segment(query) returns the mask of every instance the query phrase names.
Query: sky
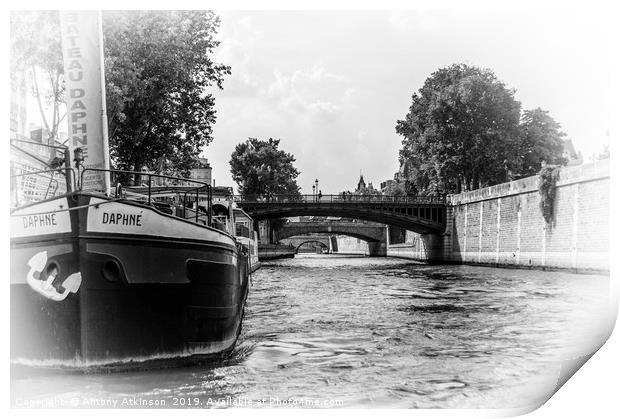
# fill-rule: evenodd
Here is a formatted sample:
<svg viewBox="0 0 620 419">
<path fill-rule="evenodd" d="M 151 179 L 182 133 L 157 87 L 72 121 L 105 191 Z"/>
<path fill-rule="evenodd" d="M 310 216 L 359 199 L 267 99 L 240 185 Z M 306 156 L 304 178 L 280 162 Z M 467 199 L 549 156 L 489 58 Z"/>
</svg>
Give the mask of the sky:
<svg viewBox="0 0 620 419">
<path fill-rule="evenodd" d="M 601 15 L 594 9 L 566 11 L 557 9 L 529 11 L 404 10 L 396 11 L 357 10 L 339 11 L 219 11 L 221 25 L 218 35 L 221 44 L 216 51 L 215 60 L 231 66 L 232 74 L 226 78 L 222 90 L 214 90 L 217 112 L 213 141 L 203 152 L 213 166 L 213 177 L 218 185 L 233 185 L 228 162 L 235 145 L 251 137 L 265 140 L 271 137 L 281 140 L 280 148 L 295 155 L 302 193 L 311 193 L 316 178 L 323 194 L 354 190 L 360 175 L 377 187 L 398 172 L 398 153 L 403 139 L 395 133 L 396 122 L 407 114 L 412 95 L 434 70 L 460 62 L 491 69 L 510 88 L 514 88 L 523 109 L 543 108 L 548 111 L 586 159 L 609 142 L 609 79 L 608 34 Z"/>
</svg>

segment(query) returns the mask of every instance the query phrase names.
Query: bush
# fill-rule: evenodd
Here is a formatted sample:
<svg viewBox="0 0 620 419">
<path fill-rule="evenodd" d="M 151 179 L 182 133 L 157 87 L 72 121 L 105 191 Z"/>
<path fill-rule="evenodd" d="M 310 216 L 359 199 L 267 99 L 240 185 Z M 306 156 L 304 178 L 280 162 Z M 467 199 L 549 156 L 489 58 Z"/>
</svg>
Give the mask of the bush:
<svg viewBox="0 0 620 419">
<path fill-rule="evenodd" d="M 539 173 L 539 178 L 538 187 L 541 198 L 540 201 L 540 206 L 543 217 L 547 223 L 551 223 L 553 219 L 554 205 L 556 190 L 556 185 L 559 175 L 559 166 L 553 165 L 544 165 Z"/>
</svg>

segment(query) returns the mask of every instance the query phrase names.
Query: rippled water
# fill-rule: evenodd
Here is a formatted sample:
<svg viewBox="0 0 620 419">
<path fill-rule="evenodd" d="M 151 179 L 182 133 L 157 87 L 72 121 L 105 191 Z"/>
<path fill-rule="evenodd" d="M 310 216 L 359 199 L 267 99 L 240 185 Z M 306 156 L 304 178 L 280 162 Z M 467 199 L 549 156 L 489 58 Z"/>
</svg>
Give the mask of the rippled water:
<svg viewBox="0 0 620 419">
<path fill-rule="evenodd" d="M 126 406 L 163 404 L 167 407 L 294 406 L 331 407 L 460 407 L 499 408 L 520 407 L 545 400 L 554 388 L 563 361 L 587 354 L 608 336 L 610 323 L 609 277 L 603 276 L 465 266 L 428 266 L 397 259 L 307 255 L 266 264 L 254 273 L 242 333 L 232 357 L 216 364 L 163 370 L 102 375 L 59 374 L 14 378 L 11 382 L 12 406 Z"/>
</svg>

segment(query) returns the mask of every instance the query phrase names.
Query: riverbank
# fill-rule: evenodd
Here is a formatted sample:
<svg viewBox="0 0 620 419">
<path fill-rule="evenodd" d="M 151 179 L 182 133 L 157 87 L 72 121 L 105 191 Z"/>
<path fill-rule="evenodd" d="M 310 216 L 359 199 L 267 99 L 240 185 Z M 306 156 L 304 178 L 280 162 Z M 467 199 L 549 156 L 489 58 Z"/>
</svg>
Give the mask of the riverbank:
<svg viewBox="0 0 620 419">
<path fill-rule="evenodd" d="M 275 244 L 258 244 L 258 257 L 259 261 L 264 261 L 285 258 L 293 258 L 295 255 L 295 248 L 292 246 L 287 246 Z"/>
<path fill-rule="evenodd" d="M 462 264 L 523 269 L 556 270 L 585 273 L 609 273 L 610 217 L 609 199 L 610 187 L 609 159 L 583 165 L 563 168 L 558 170 L 551 202 L 552 211 L 550 217 L 544 218 L 541 208 L 541 202 L 544 198 L 539 190 L 539 176 L 534 176 L 502 184 L 449 196 L 448 201 L 445 232 L 431 234 L 422 234 L 406 231 L 403 243 L 390 243 L 386 255 L 396 257 L 443 264 Z"/>
<path fill-rule="evenodd" d="M 435 261 L 426 259 L 422 253 L 421 257 L 419 250 L 411 245 L 393 245 L 388 248 L 387 257 L 413 261 L 430 265 L 452 265 L 475 266 L 493 268 L 498 268 L 512 270 L 528 270 L 554 272 L 564 272 L 573 274 L 592 275 L 609 275 L 609 270 L 599 269 L 575 268 L 529 265 L 521 265 L 478 262 L 444 261 Z"/>
</svg>

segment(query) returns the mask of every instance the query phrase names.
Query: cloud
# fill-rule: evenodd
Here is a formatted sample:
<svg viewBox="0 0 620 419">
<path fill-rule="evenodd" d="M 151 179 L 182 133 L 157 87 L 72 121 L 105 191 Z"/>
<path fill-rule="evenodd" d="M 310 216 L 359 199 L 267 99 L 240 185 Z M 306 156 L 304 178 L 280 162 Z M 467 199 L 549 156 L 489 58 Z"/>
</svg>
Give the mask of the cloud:
<svg viewBox="0 0 620 419">
<path fill-rule="evenodd" d="M 232 15 L 228 16 L 225 13 L 222 20 L 222 38 L 220 46 L 216 52 L 214 61 L 226 64 L 231 65 L 231 75 L 225 78 L 224 85 L 224 95 L 228 96 L 249 97 L 254 96 L 258 93 L 259 81 L 251 70 L 254 64 L 252 57 L 249 52 L 253 50 L 260 41 L 264 38 L 265 34 L 263 30 L 260 30 L 255 27 L 253 20 L 250 16 L 243 16 L 235 19 Z"/>
<path fill-rule="evenodd" d="M 398 11 L 392 11 L 388 17 L 388 21 L 390 25 L 400 31 L 408 31 L 417 30 L 423 32 L 431 32 L 440 28 L 441 24 L 438 13 L 435 11 L 404 11 L 400 10 Z"/>
<path fill-rule="evenodd" d="M 389 16 L 388 21 L 392 26 L 398 29 L 402 30 L 406 30 L 411 27 L 411 23 L 410 19 L 406 16 L 404 12 L 400 11 L 392 11 Z"/>
<path fill-rule="evenodd" d="M 347 109 L 351 109 L 354 105 L 353 99 L 356 91 L 345 77 L 327 72 L 323 66 L 315 65 L 309 70 L 298 70 L 288 75 L 277 70 L 273 73 L 275 79 L 264 91 L 265 98 L 274 103 L 280 111 L 308 116 L 319 122 L 332 122 L 338 119 Z"/>
</svg>

